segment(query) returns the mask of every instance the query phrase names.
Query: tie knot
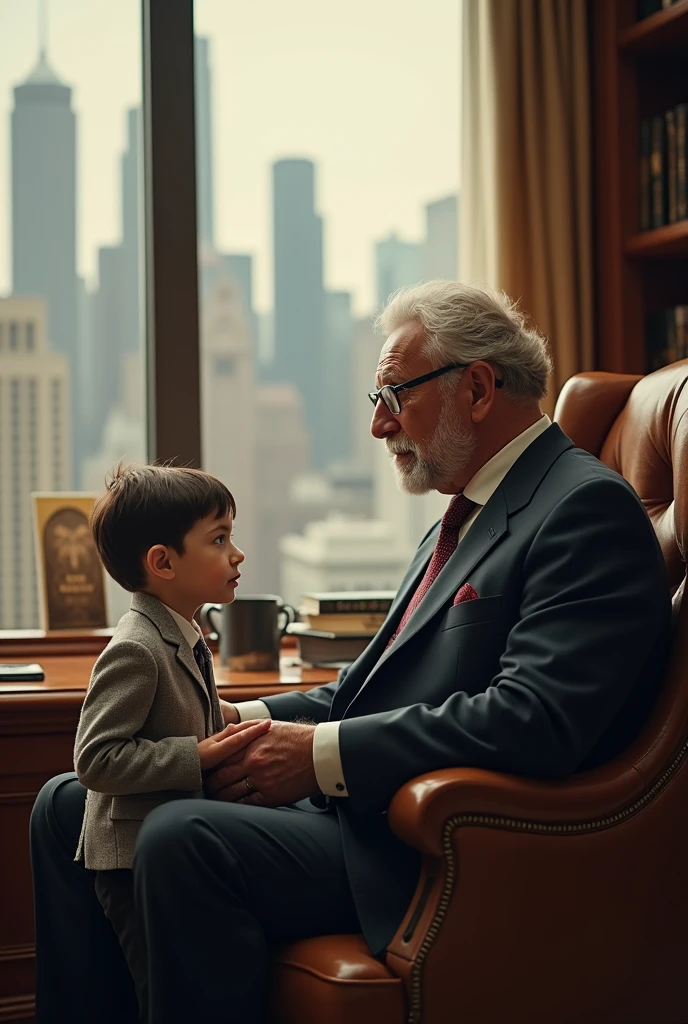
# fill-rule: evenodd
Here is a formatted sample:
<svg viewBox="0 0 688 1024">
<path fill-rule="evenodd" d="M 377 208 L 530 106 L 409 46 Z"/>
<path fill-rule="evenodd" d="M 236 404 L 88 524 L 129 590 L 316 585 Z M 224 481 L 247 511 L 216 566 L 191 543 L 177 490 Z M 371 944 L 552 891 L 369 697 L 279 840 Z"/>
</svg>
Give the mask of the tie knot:
<svg viewBox="0 0 688 1024">
<path fill-rule="evenodd" d="M 476 504 L 468 498 L 461 492 L 453 497 L 446 510 L 442 520 L 442 528 L 447 528 L 455 530 L 459 530 L 467 519 Z"/>
<path fill-rule="evenodd" d="M 199 637 L 193 648 L 193 652 L 196 657 L 206 658 L 206 652 L 209 650 L 205 641 L 202 637 Z"/>
</svg>

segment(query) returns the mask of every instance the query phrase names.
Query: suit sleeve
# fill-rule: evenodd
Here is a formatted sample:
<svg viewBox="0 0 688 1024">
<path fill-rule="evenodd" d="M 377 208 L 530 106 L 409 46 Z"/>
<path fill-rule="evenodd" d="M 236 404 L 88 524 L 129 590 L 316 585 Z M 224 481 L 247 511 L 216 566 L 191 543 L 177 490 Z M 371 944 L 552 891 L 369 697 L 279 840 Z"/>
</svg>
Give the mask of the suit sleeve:
<svg viewBox="0 0 688 1024">
<path fill-rule="evenodd" d="M 270 713 L 270 717 L 276 720 L 289 721 L 299 718 L 310 720 L 317 724 L 328 721 L 332 702 L 335 692 L 346 675 L 347 669 L 343 669 L 336 680 L 314 688 L 307 692 L 299 691 L 289 692 L 270 697 L 262 698 Z"/>
<path fill-rule="evenodd" d="M 402 783 L 422 773 L 452 767 L 471 766 L 540 777 L 563 777 L 575 770 L 618 713 L 659 639 L 666 633 L 670 619 L 669 588 L 661 555 L 647 515 L 628 485 L 603 474 L 578 486 L 550 512 L 534 539 L 524 561 L 520 613 L 508 636 L 499 671 L 486 691 L 471 696 L 458 690 L 438 708 L 421 703 L 399 709 L 342 721 L 339 733 L 340 752 L 352 808 L 362 812 L 383 812 Z"/>
<path fill-rule="evenodd" d="M 75 768 L 80 782 L 91 790 L 116 796 L 169 790 L 198 791 L 203 787 L 196 735 L 172 736 L 156 741 L 137 736 L 151 709 L 158 685 L 158 667 L 150 651 L 137 641 L 123 640 L 106 648 L 97 661 L 78 725 L 74 754 Z"/>
</svg>

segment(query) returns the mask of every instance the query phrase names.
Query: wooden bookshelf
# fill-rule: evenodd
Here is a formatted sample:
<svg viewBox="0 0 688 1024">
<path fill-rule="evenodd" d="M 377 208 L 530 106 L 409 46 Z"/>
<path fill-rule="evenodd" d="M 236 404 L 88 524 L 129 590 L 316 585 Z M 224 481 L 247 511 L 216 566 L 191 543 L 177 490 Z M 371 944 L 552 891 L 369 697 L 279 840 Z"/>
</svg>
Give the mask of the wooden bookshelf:
<svg viewBox="0 0 688 1024">
<path fill-rule="evenodd" d="M 638 22 L 636 0 L 596 0 L 590 5 L 592 21 L 592 101 L 595 137 L 594 178 L 596 321 L 596 361 L 598 369 L 630 373 L 646 373 L 645 325 L 647 313 L 688 302 L 688 219 L 648 231 L 640 231 L 640 121 L 688 100 L 688 0 L 682 0 Z"/>
</svg>

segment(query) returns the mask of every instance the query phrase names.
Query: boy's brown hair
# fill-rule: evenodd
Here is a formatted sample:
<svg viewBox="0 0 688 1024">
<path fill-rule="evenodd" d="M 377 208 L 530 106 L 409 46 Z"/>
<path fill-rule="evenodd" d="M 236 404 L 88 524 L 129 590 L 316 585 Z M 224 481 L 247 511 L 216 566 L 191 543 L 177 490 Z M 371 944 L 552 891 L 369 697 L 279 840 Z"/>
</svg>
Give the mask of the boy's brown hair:
<svg viewBox="0 0 688 1024">
<path fill-rule="evenodd" d="M 236 516 L 236 502 L 225 485 L 215 477 L 197 469 L 165 466 L 123 466 L 120 462 L 106 481 L 106 489 L 96 500 L 91 518 L 91 530 L 101 559 L 109 575 L 125 589 L 132 592 L 141 590 L 146 583 L 145 555 L 152 546 L 159 544 L 171 547 L 181 555 L 184 551 L 184 538 L 196 522 L 214 513 L 217 520 L 228 514 Z"/>
</svg>

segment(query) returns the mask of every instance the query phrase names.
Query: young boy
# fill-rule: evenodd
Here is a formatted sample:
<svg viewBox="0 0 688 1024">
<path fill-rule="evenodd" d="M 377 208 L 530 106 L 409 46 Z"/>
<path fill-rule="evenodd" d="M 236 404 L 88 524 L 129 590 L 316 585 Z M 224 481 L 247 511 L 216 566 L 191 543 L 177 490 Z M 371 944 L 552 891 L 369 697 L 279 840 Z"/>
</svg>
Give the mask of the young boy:
<svg viewBox="0 0 688 1024">
<path fill-rule="evenodd" d="M 203 797 L 203 773 L 240 752 L 269 728 L 270 720 L 225 726 L 223 711 L 232 707 L 217 698 L 211 656 L 193 616 L 204 602 L 230 603 L 234 598 L 244 554 L 232 543 L 232 530 L 236 507 L 232 495 L 218 479 L 195 469 L 149 466 L 124 468 L 119 466 L 93 507 L 92 533 L 105 568 L 116 581 L 132 593 L 131 610 L 121 618 L 112 639 L 95 664 L 79 722 L 75 746 L 75 771 L 89 791 L 76 859 L 95 872 L 96 893 L 119 938 L 135 982 L 142 1020 L 146 1017 L 147 968 L 144 944 L 136 925 L 131 867 L 136 838 L 143 819 L 155 806 L 172 799 Z"/>
</svg>

